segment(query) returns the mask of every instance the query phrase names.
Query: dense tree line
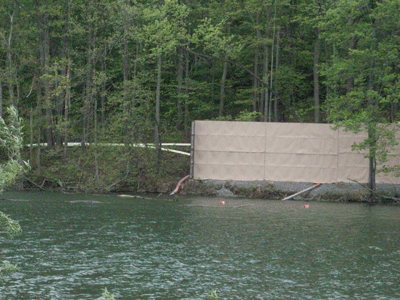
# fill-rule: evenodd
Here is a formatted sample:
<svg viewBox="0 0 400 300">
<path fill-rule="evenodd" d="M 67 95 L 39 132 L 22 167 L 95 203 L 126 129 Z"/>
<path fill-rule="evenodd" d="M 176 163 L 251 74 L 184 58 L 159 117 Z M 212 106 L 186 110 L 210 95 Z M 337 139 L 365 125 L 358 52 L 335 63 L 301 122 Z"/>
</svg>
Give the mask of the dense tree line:
<svg viewBox="0 0 400 300">
<path fill-rule="evenodd" d="M 399 73 L 400 63 L 400 4 L 398 0 L 246 0 L 204 1 L 182 0 L 149 1 L 131 0 L 33 0 L 3 0 L 0 5 L 0 116 L 7 105 L 16 105 L 25 122 L 25 132 L 31 143 L 47 142 L 48 147 L 62 146 L 64 142 L 152 142 L 189 140 L 191 120 L 201 119 L 291 122 L 333 122 L 358 131 L 360 125 L 367 125 L 370 138 L 367 143 L 373 151 L 377 139 L 376 124 L 397 122 L 400 87 Z M 68 157 L 68 149 L 64 148 L 64 156 Z"/>
</svg>

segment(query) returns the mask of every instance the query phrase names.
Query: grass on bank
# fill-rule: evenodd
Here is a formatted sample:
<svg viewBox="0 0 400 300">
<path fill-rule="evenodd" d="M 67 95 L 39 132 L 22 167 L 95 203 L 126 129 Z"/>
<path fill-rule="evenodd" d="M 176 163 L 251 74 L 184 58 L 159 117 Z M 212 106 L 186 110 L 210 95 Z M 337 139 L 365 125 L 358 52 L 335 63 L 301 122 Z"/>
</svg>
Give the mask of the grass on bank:
<svg viewBox="0 0 400 300">
<path fill-rule="evenodd" d="M 73 192 L 95 192 L 99 193 L 114 192 L 167 192 L 173 189 L 177 181 L 188 174 L 190 169 L 190 157 L 168 152 L 161 152 L 159 159 L 156 150 L 149 148 L 121 147 L 98 147 L 96 152 L 95 146 L 88 146 L 84 148 L 76 147 L 68 149 L 67 157 L 64 157 L 64 148 L 40 148 L 40 162 L 38 158 L 38 149 L 34 148 L 31 153 L 25 148 L 24 156 L 30 158 L 32 169 L 26 176 L 24 182 L 24 188 L 36 188 L 50 190 L 59 190 Z"/>
</svg>

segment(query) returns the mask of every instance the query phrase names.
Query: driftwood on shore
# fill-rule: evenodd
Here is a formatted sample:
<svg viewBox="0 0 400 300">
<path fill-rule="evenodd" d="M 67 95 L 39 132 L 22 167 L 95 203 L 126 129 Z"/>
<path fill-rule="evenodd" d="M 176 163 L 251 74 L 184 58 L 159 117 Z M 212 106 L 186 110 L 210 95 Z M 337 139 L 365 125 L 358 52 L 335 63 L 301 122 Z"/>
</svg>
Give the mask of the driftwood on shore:
<svg viewBox="0 0 400 300">
<path fill-rule="evenodd" d="M 199 207 L 219 207 L 234 208 L 238 208 L 243 207 L 252 206 L 255 204 L 250 204 L 234 205 L 213 205 L 197 204 L 185 204 L 182 206 Z"/>
<path fill-rule="evenodd" d="M 119 197 L 126 198 L 130 198 L 143 199 L 152 200 L 152 198 L 145 197 L 137 195 L 129 195 L 125 194 L 121 194 L 117 196 Z"/>
<path fill-rule="evenodd" d="M 16 199 L 4 198 L 0 198 L 0 200 L 7 201 L 12 201 L 27 202 L 31 200 L 23 199 Z"/>
<path fill-rule="evenodd" d="M 103 202 L 91 200 L 73 200 L 71 201 L 67 201 L 70 203 L 85 203 L 94 204 L 101 203 Z"/>
</svg>

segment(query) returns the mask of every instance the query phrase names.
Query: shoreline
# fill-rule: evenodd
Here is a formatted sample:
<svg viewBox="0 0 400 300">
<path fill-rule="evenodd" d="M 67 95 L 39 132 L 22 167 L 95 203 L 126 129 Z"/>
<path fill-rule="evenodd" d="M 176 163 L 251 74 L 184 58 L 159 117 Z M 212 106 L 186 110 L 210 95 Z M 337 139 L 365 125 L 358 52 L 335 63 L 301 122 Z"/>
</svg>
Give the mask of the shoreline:
<svg viewBox="0 0 400 300">
<path fill-rule="evenodd" d="M 128 194 L 134 197 L 138 195 L 153 194 L 171 195 L 175 193 L 182 196 L 195 196 L 256 199 L 273 200 L 281 200 L 288 196 L 293 195 L 308 188 L 313 187 L 316 183 L 309 182 L 269 181 L 243 181 L 221 180 L 209 180 L 190 179 L 183 182 L 177 191 L 175 190 L 179 180 L 168 179 L 150 187 L 138 190 L 127 185 L 120 186 L 115 189 L 108 192 L 99 192 L 94 190 L 88 191 L 77 189 L 76 186 L 50 187 L 42 188 L 28 184 L 18 183 L 11 188 L 11 190 L 22 191 L 39 190 L 52 192 L 69 193 L 86 193 L 113 194 Z M 394 184 L 376 184 L 375 200 L 371 203 L 368 200 L 370 193 L 368 189 L 364 183 L 359 183 L 340 182 L 336 183 L 325 183 L 313 189 L 300 194 L 290 199 L 291 200 L 329 202 L 353 202 L 375 204 L 400 204 L 400 185 Z"/>
<path fill-rule="evenodd" d="M 182 195 L 197 195 L 237 198 L 244 197 L 257 199 L 274 200 L 281 200 L 286 197 L 311 187 L 317 183 L 305 182 L 294 182 L 250 181 L 211 180 L 195 180 L 191 179 L 183 184 L 179 193 Z M 303 200 L 334 202 L 366 202 L 370 192 L 364 184 L 343 182 L 336 183 L 326 183 L 293 198 L 290 200 Z M 375 194 L 376 198 L 376 203 L 400 203 L 400 185 L 392 184 L 381 184 L 376 184 L 376 190 Z"/>
</svg>

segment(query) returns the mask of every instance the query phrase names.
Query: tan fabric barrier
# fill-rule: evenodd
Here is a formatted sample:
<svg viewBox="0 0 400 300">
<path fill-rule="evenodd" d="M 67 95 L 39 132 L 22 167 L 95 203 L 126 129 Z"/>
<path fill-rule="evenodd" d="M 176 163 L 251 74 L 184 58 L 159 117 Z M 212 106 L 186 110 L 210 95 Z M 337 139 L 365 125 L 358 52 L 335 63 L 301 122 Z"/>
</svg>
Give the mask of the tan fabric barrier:
<svg viewBox="0 0 400 300">
<path fill-rule="evenodd" d="M 233 180 L 248 181 L 260 181 L 265 180 L 274 181 L 315 182 L 327 183 L 356 181 L 361 182 L 368 182 L 368 160 L 363 153 L 354 152 L 351 147 L 354 142 L 359 142 L 365 139 L 365 133 L 355 134 L 338 130 L 332 130 L 330 124 L 276 123 L 242 122 L 208 121 L 195 121 L 193 125 L 194 143 L 192 173 L 195 179 Z M 393 176 L 377 175 L 377 183 L 393 183 L 400 184 L 400 179 Z M 399 156 L 390 160 L 390 164 L 400 164 Z"/>
</svg>

